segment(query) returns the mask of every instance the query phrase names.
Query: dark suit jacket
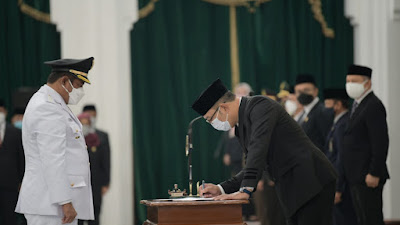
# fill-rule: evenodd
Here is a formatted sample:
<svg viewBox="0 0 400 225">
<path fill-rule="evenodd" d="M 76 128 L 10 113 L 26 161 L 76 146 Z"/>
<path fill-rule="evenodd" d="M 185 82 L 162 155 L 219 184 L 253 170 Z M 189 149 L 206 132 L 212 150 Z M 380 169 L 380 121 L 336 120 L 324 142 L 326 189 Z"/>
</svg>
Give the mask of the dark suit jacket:
<svg viewBox="0 0 400 225">
<path fill-rule="evenodd" d="M 332 125 L 334 117 L 334 113 L 332 109 L 325 108 L 323 102 L 318 102 L 311 110 L 304 121 L 301 126 L 307 135 L 316 146 L 322 151 L 323 151 L 327 135 Z"/>
<path fill-rule="evenodd" d="M 374 176 L 380 177 L 380 182 L 383 183 L 389 178 L 386 162 L 388 150 L 389 141 L 385 107 L 379 99 L 372 92 L 364 98 L 351 117 L 349 121 L 348 127 L 345 133 L 343 142 L 344 146 L 343 159 L 345 174 L 348 181 L 352 184 L 365 184 L 365 176 L 369 173 Z"/>
<path fill-rule="evenodd" d="M 25 162 L 24 153 L 22 145 L 22 139 L 21 130 L 18 129 L 7 123 L 6 126 L 4 139 L 1 147 L 0 148 L 0 189 L 14 191 L 18 191 L 18 189 L 23 177 L 25 168 Z"/>
<path fill-rule="evenodd" d="M 333 126 L 326 139 L 324 151 L 327 157 L 331 162 L 334 166 L 338 174 L 337 191 L 342 193 L 345 191 L 345 187 L 346 183 L 344 174 L 343 163 L 341 157 L 343 153 L 343 140 L 345 132 L 346 131 L 350 113 L 346 112 Z"/>
<path fill-rule="evenodd" d="M 276 191 L 281 203 L 286 217 L 292 216 L 297 210 L 320 192 L 326 184 L 335 181 L 336 175 L 334 168 L 326 157 L 310 140 L 298 124 L 287 113 L 283 107 L 276 102 L 266 97 L 260 96 L 243 97 L 239 109 L 239 124 L 236 128 L 236 133 L 245 152 L 246 164 L 245 168 L 238 174 L 229 180 L 220 184 L 228 194 L 237 191 L 242 187 L 252 187 L 256 188 L 258 181 L 265 170 L 276 183 Z"/>
<path fill-rule="evenodd" d="M 101 186 L 108 186 L 110 182 L 110 148 L 109 143 L 108 134 L 100 130 L 96 129 L 96 133 L 100 140 L 100 144 L 97 148 L 93 149 L 93 148 L 88 149 L 89 153 L 90 164 L 91 172 L 91 177 L 93 193 L 93 197 L 94 205 L 101 205 Z"/>
</svg>

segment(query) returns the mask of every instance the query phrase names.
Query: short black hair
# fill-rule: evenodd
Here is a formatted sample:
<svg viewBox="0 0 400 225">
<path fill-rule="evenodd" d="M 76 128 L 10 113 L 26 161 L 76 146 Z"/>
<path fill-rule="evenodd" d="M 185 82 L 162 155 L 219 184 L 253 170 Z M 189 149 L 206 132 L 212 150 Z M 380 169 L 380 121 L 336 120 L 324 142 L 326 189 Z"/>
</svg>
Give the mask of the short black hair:
<svg viewBox="0 0 400 225">
<path fill-rule="evenodd" d="M 95 105 L 85 105 L 83 108 L 83 112 L 88 111 L 96 111 L 96 109 Z"/>
<path fill-rule="evenodd" d="M 68 77 L 71 81 L 72 83 L 73 81 L 76 77 L 73 75 L 67 72 L 53 72 L 48 76 L 47 83 L 52 84 L 54 83 L 59 79 L 64 76 L 68 76 Z"/>
</svg>

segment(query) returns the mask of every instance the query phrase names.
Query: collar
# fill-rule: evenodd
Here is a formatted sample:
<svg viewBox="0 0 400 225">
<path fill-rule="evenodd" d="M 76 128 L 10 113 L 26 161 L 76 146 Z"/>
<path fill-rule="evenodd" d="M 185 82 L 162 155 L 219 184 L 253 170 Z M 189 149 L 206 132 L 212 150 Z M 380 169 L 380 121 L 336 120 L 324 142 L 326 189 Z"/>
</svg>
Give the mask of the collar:
<svg viewBox="0 0 400 225">
<path fill-rule="evenodd" d="M 61 95 L 48 85 L 43 85 L 39 91 L 39 92 L 43 92 L 43 93 L 48 96 L 46 97 L 48 102 L 50 102 L 58 104 L 72 117 L 79 126 L 82 126 L 79 120 L 75 115 L 70 109 L 65 102 Z"/>
<path fill-rule="evenodd" d="M 0 141 L 3 142 L 4 140 L 5 133 L 6 127 L 7 122 L 5 121 L 2 123 L 0 123 Z"/>
<path fill-rule="evenodd" d="M 311 103 L 306 106 L 304 106 L 304 110 L 307 115 L 309 114 L 309 113 L 319 101 L 319 97 L 316 97 Z"/>
<path fill-rule="evenodd" d="M 240 105 L 241 105 L 242 97 L 240 97 L 240 99 L 239 99 L 239 106 L 238 109 L 240 109 Z M 238 122 L 237 123 L 236 126 L 239 126 L 239 113 L 238 113 Z M 238 111 L 239 111 L 239 110 Z"/>
<path fill-rule="evenodd" d="M 334 124 L 336 124 L 339 119 L 345 115 L 348 111 L 349 110 L 346 110 L 344 111 L 339 114 L 335 116 L 334 120 Z"/>
<path fill-rule="evenodd" d="M 355 100 L 359 105 L 365 97 L 370 93 L 372 92 L 372 88 L 371 88 L 366 92 L 359 98 Z"/>
<path fill-rule="evenodd" d="M 39 91 L 42 91 L 47 93 L 47 99 L 48 101 L 57 103 L 63 106 L 66 106 L 66 104 L 64 100 L 61 95 L 52 88 L 46 84 L 42 86 Z"/>
</svg>

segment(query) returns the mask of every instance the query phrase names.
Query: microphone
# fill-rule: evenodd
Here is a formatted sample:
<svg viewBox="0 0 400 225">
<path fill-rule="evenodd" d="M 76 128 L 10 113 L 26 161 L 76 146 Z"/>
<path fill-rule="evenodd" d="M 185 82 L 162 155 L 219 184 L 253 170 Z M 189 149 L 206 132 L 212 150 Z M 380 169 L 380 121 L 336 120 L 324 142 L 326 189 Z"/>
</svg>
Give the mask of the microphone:
<svg viewBox="0 0 400 225">
<path fill-rule="evenodd" d="M 188 127 L 188 131 L 186 137 L 186 149 L 185 147 L 186 156 L 190 155 L 189 154 L 189 150 L 193 148 L 192 141 L 192 126 L 194 122 L 204 117 L 200 116 L 199 116 L 195 118 L 189 123 Z"/>
<path fill-rule="evenodd" d="M 193 196 L 192 193 L 192 186 L 193 182 L 192 177 L 192 157 L 191 153 L 193 149 L 192 140 L 192 127 L 193 123 L 201 118 L 203 118 L 204 117 L 200 116 L 195 118 L 189 123 L 188 130 L 188 132 L 186 136 L 186 155 L 188 158 L 189 179 L 189 196 Z"/>
</svg>

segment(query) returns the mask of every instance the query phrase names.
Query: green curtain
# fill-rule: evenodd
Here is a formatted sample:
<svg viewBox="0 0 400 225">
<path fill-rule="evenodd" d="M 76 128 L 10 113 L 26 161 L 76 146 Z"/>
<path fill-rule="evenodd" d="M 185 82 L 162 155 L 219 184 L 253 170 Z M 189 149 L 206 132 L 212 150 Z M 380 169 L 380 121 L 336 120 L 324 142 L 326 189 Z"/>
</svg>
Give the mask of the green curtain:
<svg viewBox="0 0 400 225">
<path fill-rule="evenodd" d="M 0 98 L 4 99 L 9 110 L 13 109 L 11 102 L 13 92 L 20 87 L 39 87 L 45 83 L 50 72 L 50 68 L 42 63 L 45 61 L 60 58 L 60 35 L 57 31 L 55 25 L 49 24 L 36 20 L 20 11 L 17 0 L 9 0 L 0 2 Z M 49 0 L 25 0 L 24 2 L 30 6 L 43 12 L 49 13 Z"/>
<path fill-rule="evenodd" d="M 197 96 L 206 86 L 219 76 L 229 88 L 231 81 L 229 22 L 229 8 L 197 0 L 179 0 L 173 1 L 161 0 L 156 3 L 154 11 L 147 17 L 137 22 L 131 34 L 132 62 L 132 79 L 135 203 L 136 224 L 140 224 L 146 219 L 146 209 L 139 203 L 141 199 L 168 198 L 167 190 L 172 188 L 175 182 L 182 188 L 188 189 L 187 159 L 184 152 L 186 131 L 189 121 L 198 115 L 189 107 Z M 335 29 L 335 39 L 326 38 L 322 33 L 320 24 L 315 20 L 308 1 L 272 0 L 256 9 L 256 13 L 249 13 L 248 8 L 237 7 L 237 20 L 241 81 L 248 81 L 258 94 L 263 87 L 278 89 L 280 81 L 286 80 L 293 84 L 295 77 L 298 73 L 311 73 L 315 75 L 320 88 L 331 87 L 343 87 L 347 66 L 353 62 L 353 49 L 352 28 L 343 14 L 343 1 L 323 1 L 323 12 L 329 27 Z M 229 173 L 222 163 L 221 156 L 215 153 L 221 134 L 201 119 L 194 124 L 193 179 L 217 183 L 227 178 Z M 146 5 L 149 0 L 138 1 L 140 8 Z"/>
<path fill-rule="evenodd" d="M 298 73 L 309 73 L 314 75 L 321 93 L 324 88 L 344 88 L 347 68 L 353 61 L 353 30 L 348 20 L 344 15 L 344 1 L 322 0 L 322 12 L 328 24 L 335 32 L 335 39 L 327 38 L 322 34 L 320 25 L 315 19 L 308 1 L 273 0 L 260 6 L 254 14 L 250 14 L 246 8 L 238 8 L 237 14 L 241 80 L 246 81 L 257 91 L 266 88 L 279 90 L 279 85 L 284 79 L 293 85 Z"/>
<path fill-rule="evenodd" d="M 140 225 L 146 217 L 145 208 L 138 203 L 141 199 L 164 198 L 168 197 L 167 190 L 173 188 L 174 183 L 178 184 L 181 189 L 188 189 L 188 178 L 187 159 L 185 155 L 185 138 L 188 124 L 194 117 L 199 116 L 189 107 L 197 94 L 214 79 L 219 77 L 229 84 L 230 80 L 229 53 L 229 11 L 226 7 L 213 5 L 199 1 L 185 1 L 160 1 L 156 3 L 156 8 L 152 14 L 136 23 L 131 36 L 132 40 L 132 77 L 134 148 L 135 201 L 136 215 Z M 193 177 L 194 183 L 203 179 L 207 182 L 218 182 L 228 177 L 228 170 L 223 166 L 221 156 L 214 157 L 220 134 L 202 120 L 196 122 L 193 126 Z"/>
</svg>

